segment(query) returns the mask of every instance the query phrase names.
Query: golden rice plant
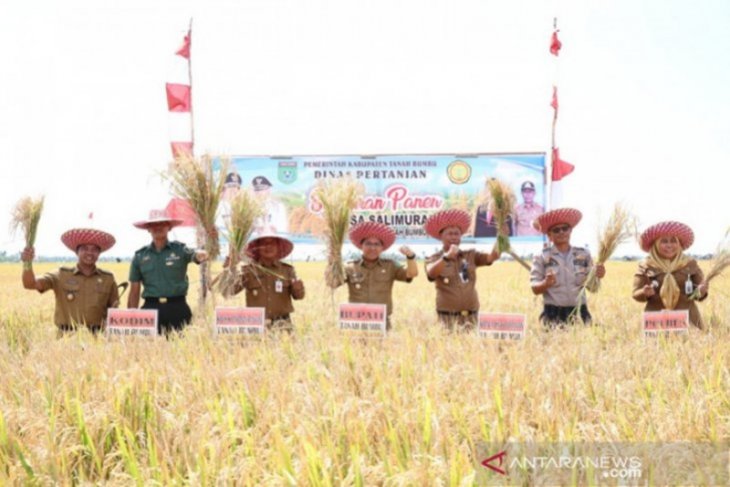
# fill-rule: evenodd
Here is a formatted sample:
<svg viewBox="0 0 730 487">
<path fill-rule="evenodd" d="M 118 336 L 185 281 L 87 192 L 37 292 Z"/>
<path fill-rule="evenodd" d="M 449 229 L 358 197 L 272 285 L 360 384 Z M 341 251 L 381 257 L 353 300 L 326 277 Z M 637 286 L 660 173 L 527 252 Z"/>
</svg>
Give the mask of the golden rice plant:
<svg viewBox="0 0 730 487">
<path fill-rule="evenodd" d="M 362 184 L 350 177 L 321 179 L 314 191 L 322 206 L 322 213 L 326 224 L 325 237 L 327 248 L 327 265 L 325 271 L 325 281 L 330 288 L 334 289 L 344 282 L 345 275 L 341 254 L 342 248 L 350 223 L 350 215 L 364 191 Z"/>
<path fill-rule="evenodd" d="M 10 227 L 11 233 L 15 234 L 19 231 L 23 232 L 26 248 L 33 248 L 37 235 L 38 224 L 42 214 L 44 203 L 44 196 L 34 199 L 27 196 L 20 199 L 16 204 L 11 213 Z M 25 269 L 30 266 L 30 261 L 24 264 Z"/>
<path fill-rule="evenodd" d="M 228 265 L 217 278 L 217 288 L 224 297 L 231 297 L 234 286 L 240 275 L 240 269 L 238 265 L 241 259 L 246 259 L 243 250 L 252 233 L 255 220 L 264 215 L 264 208 L 260 200 L 246 190 L 240 190 L 233 198 L 230 203 L 230 214 L 226 224 L 229 249 L 228 256 Z"/>
<path fill-rule="evenodd" d="M 586 281 L 585 287 L 590 290 L 598 290 L 598 279 L 596 275 L 596 266 L 605 264 L 613 254 L 618 246 L 634 238 L 637 234 L 637 226 L 636 219 L 627 208 L 620 203 L 616 203 L 609 219 L 605 226 L 599 229 L 598 236 L 598 254 L 596 260 L 596 264 L 590 271 Z"/>
<path fill-rule="evenodd" d="M 706 285 L 724 272 L 726 268 L 730 267 L 730 227 L 725 235 L 724 239 L 718 245 L 715 253 L 712 259 L 712 263 L 709 270 L 705 275 L 704 282 Z M 690 299 L 699 299 L 700 295 L 699 288 L 696 288 L 690 296 Z"/>
<path fill-rule="evenodd" d="M 496 178 L 489 178 L 486 182 L 486 195 L 484 203 L 489 213 L 493 216 L 497 231 L 497 247 L 500 253 L 510 251 L 510 246 L 509 237 L 505 230 L 511 217 L 513 217 L 514 210 L 516 203 L 516 198 L 513 191 L 508 185 Z"/>
<path fill-rule="evenodd" d="M 170 181 L 172 194 L 188 201 L 196 215 L 198 224 L 204 235 L 204 242 L 205 248 L 211 260 L 217 258 L 220 253 L 220 249 L 216 219 L 227 172 L 230 162 L 227 158 L 220 158 L 220 166 L 216 172 L 214 168 L 214 158 L 207 154 L 197 158 L 188 154 L 182 153 L 169 164 L 168 171 L 163 175 Z"/>
</svg>

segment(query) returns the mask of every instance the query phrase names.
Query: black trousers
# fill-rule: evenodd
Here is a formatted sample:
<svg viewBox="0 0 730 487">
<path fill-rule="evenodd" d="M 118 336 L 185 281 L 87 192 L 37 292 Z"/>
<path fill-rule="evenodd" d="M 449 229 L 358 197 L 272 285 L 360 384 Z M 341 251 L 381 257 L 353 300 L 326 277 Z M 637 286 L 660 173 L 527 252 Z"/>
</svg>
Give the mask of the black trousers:
<svg viewBox="0 0 730 487">
<path fill-rule="evenodd" d="M 558 327 L 562 327 L 566 324 L 572 324 L 579 316 L 585 325 L 589 325 L 592 321 L 592 317 L 586 305 L 582 305 L 579 307 L 565 307 L 545 304 L 543 311 L 539 317 L 544 326 L 552 329 Z"/>
<path fill-rule="evenodd" d="M 163 334 L 168 334 L 172 331 L 180 331 L 192 320 L 192 312 L 184 296 L 175 298 L 168 298 L 167 303 L 161 303 L 158 298 L 146 298 L 141 309 L 158 309 L 158 333 Z"/>
</svg>

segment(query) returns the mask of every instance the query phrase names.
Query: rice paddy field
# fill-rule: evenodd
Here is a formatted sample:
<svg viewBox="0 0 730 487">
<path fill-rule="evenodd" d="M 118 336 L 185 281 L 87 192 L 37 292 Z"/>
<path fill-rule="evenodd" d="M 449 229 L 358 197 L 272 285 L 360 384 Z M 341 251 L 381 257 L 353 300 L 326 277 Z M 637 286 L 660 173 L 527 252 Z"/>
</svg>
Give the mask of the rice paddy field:
<svg viewBox="0 0 730 487">
<path fill-rule="evenodd" d="M 394 331 L 384 340 L 351 340 L 337 332 L 333 304 L 347 299 L 344 288 L 332 295 L 324 284 L 322 263 L 294 264 L 307 288 L 306 300 L 295 303 L 295 335 L 248 342 L 211 335 L 210 311 L 196 309 L 197 285 L 192 285 L 189 297 L 197 318 L 181 339 L 106 340 L 83 332 L 58 340 L 52 323 L 53 297 L 21 289 L 21 264 L 0 264 L 0 484 L 213 485 L 477 485 L 484 484 L 563 485 L 567 482 L 524 472 L 524 477 L 500 476 L 480 465 L 486 445 L 501 445 L 511 441 L 544 443 L 571 442 L 603 443 L 726 442 L 730 435 L 730 282 L 725 276 L 713 282 L 709 298 L 699 305 L 710 330 L 679 338 L 643 339 L 640 330 L 641 305 L 630 299 L 631 279 L 637 263 L 610 262 L 600 292 L 588 299 L 597 326 L 546 333 L 536 325 L 542 302 L 529 291 L 527 272 L 514 263 L 503 262 L 478 270 L 478 287 L 483 310 L 528 313 L 529 331 L 521 343 L 504 343 L 443 332 L 435 322 L 435 292 L 422 273 L 412 284 L 395 283 Z M 703 477 L 689 461 L 681 484 L 716 485 L 723 477 Z M 569 485 L 635 485 L 618 479 L 595 478 L 574 473 Z M 101 264 L 125 281 L 129 264 Z M 664 484 L 659 469 L 636 485 Z M 225 301 L 217 295 L 217 305 L 244 305 L 242 295 Z M 57 265 L 35 264 L 37 275 Z"/>
</svg>

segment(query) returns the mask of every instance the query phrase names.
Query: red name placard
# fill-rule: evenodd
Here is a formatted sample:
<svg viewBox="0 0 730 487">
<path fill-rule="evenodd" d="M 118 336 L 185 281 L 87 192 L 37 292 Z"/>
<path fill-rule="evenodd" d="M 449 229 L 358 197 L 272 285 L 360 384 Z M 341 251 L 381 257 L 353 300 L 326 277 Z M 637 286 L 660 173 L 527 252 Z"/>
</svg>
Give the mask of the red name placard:
<svg viewBox="0 0 730 487">
<path fill-rule="evenodd" d="M 520 340 L 524 338 L 526 326 L 526 315 L 522 314 L 506 313 L 479 313 L 479 326 L 478 330 L 479 336 L 488 338 L 505 339 Z"/>
<path fill-rule="evenodd" d="M 644 312 L 642 322 L 644 336 L 657 336 L 658 334 L 679 333 L 687 333 L 689 328 L 689 314 L 688 310 L 662 310 L 664 311 Z"/>
<path fill-rule="evenodd" d="M 217 335 L 263 335 L 265 332 L 265 309 L 261 307 L 217 307 L 215 310 L 215 331 Z"/>
<path fill-rule="evenodd" d="M 364 334 L 371 335 L 384 336 L 386 332 L 386 326 L 387 312 L 386 305 L 380 304 L 348 303 L 342 303 L 339 307 L 339 319 L 338 321 L 340 330 L 355 332 L 360 332 Z"/>
<path fill-rule="evenodd" d="M 108 310 L 106 329 L 107 336 L 129 336 L 133 335 L 144 336 L 157 336 L 158 332 L 157 324 L 158 322 L 158 310 L 154 309 L 124 309 L 112 308 Z"/>
</svg>

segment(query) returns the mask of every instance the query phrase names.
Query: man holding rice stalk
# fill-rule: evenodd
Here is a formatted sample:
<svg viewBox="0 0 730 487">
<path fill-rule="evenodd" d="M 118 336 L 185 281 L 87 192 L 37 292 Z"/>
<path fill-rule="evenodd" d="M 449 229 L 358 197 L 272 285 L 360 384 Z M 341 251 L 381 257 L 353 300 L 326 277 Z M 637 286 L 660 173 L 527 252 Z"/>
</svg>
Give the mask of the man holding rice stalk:
<svg viewBox="0 0 730 487">
<path fill-rule="evenodd" d="M 246 306 L 251 307 L 265 307 L 266 330 L 293 332 L 293 325 L 290 314 L 294 311 L 292 300 L 302 300 L 305 295 L 304 283 L 297 278 L 294 267 L 281 261 L 293 251 L 293 243 L 287 239 L 273 234 L 266 234 L 258 237 L 250 241 L 245 252 L 252 261 L 243 266 L 238 281 L 234 284 L 233 295 L 246 289 Z"/>
<path fill-rule="evenodd" d="M 689 248 L 694 240 L 694 233 L 690 227 L 682 223 L 674 221 L 664 221 L 649 227 L 641 234 L 640 241 L 642 250 L 649 253 L 648 257 L 640 263 L 633 284 L 633 298 L 637 301 L 646 303 L 645 311 L 676 310 L 688 310 L 690 323 L 703 330 L 704 324 L 695 300 L 703 301 L 708 296 L 708 284 L 696 260 L 685 255 L 683 251 Z"/>
<path fill-rule="evenodd" d="M 449 331 L 469 331 L 475 329 L 478 322 L 479 300 L 475 287 L 477 267 L 490 265 L 500 257 L 500 251 L 496 245 L 489 254 L 472 249 L 463 251 L 459 247 L 462 235 L 468 231 L 471 219 L 466 211 L 450 208 L 431 215 L 426 222 L 425 229 L 428 235 L 442 242 L 442 250 L 426 259 L 426 273 L 429 281 L 436 283 L 436 307 L 439 320 Z"/>
<path fill-rule="evenodd" d="M 387 309 L 387 319 L 386 324 L 387 330 L 391 329 L 390 317 L 393 309 L 392 298 L 392 290 L 394 282 L 398 281 L 410 283 L 418 273 L 414 252 L 406 246 L 402 246 L 399 250 L 406 258 L 406 268 L 391 259 L 381 258 L 381 254 L 393 245 L 396 238 L 395 230 L 382 223 L 372 222 L 361 222 L 350 228 L 349 237 L 352 243 L 363 252 L 360 259 L 348 262 L 345 267 L 345 281 L 348 286 L 349 303 L 385 304 Z"/>
<path fill-rule="evenodd" d="M 58 336 L 76 330 L 78 326 L 86 326 L 93 334 L 103 330 L 108 308 L 117 307 L 119 303 L 118 289 L 113 274 L 96 267 L 96 263 L 101 253 L 111 248 L 115 242 L 115 238 L 110 234 L 99 230 L 86 228 L 76 228 L 67 231 L 60 237 L 63 243 L 78 256 L 78 263 L 72 267 L 62 267 L 58 270 L 36 278 L 32 268 L 32 261 L 34 257 L 34 249 L 31 245 L 21 253 L 21 258 L 24 263 L 22 281 L 24 288 L 42 293 L 52 289 L 56 299 L 54 322 L 58 329 Z"/>
<path fill-rule="evenodd" d="M 584 288 L 596 293 L 599 283 L 597 279 L 587 285 L 587 281 L 593 267 L 592 257 L 586 249 L 571 246 L 570 241 L 572 230 L 581 220 L 582 214 L 579 210 L 571 208 L 560 208 L 542 214 L 533 223 L 534 227 L 548 237 L 552 245 L 544 249 L 541 254 L 534 258 L 530 277 L 531 287 L 534 294 L 543 295 L 544 305 L 540 319 L 547 328 L 562 327 L 578 315 L 585 324 L 590 324 L 592 319 L 587 306 Z M 598 279 L 605 277 L 605 267 L 600 263 L 595 266 L 595 274 Z"/>
<path fill-rule="evenodd" d="M 138 228 L 147 230 L 152 238 L 152 242 L 136 251 L 130 267 L 129 280 L 131 284 L 128 299 L 128 308 L 138 308 L 141 288 L 145 286 L 142 295 L 144 302 L 142 309 L 158 309 L 158 332 L 167 334 L 173 331 L 181 331 L 191 320 L 192 312 L 186 301 L 186 297 L 189 285 L 187 274 L 187 267 L 190 262 L 199 264 L 208 260 L 208 253 L 204 250 L 191 249 L 181 242 L 168 240 L 169 231 L 175 226 L 181 224 L 181 220 L 170 218 L 164 210 L 151 210 L 149 220 L 136 222 L 132 225 Z"/>
</svg>

